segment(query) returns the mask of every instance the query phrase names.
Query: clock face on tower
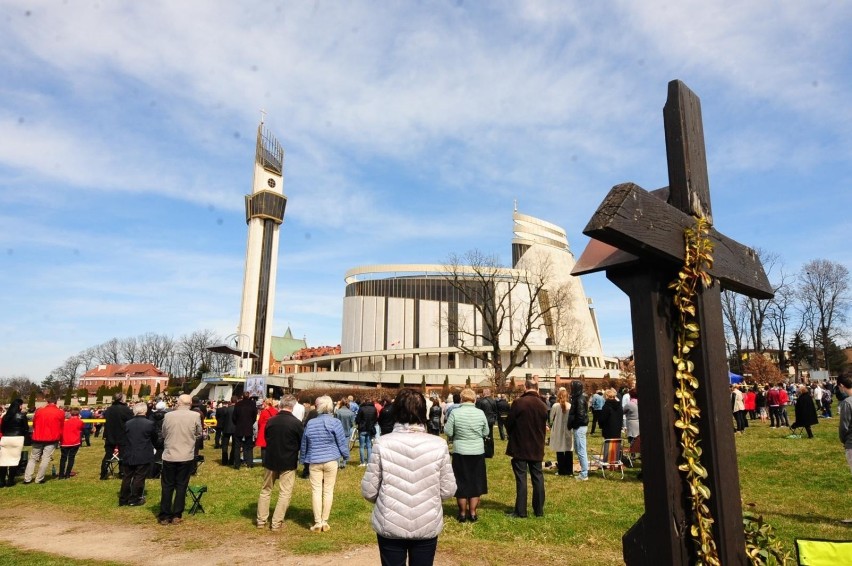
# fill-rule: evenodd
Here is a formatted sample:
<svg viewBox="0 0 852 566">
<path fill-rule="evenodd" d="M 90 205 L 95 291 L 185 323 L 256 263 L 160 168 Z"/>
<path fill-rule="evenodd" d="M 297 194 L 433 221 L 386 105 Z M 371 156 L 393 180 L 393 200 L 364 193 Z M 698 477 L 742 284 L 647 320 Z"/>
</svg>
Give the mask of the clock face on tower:
<svg viewBox="0 0 852 566">
<path fill-rule="evenodd" d="M 273 178 L 269 178 L 267 182 L 267 183 L 270 188 L 274 188 L 276 186 L 276 182 Z"/>
</svg>

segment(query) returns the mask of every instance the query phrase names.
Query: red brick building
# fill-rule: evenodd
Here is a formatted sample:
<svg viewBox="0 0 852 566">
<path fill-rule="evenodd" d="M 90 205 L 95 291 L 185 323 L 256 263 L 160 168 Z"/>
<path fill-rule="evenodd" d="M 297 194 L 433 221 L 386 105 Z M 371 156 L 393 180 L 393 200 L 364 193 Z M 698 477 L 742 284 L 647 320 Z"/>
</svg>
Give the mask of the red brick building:
<svg viewBox="0 0 852 566">
<path fill-rule="evenodd" d="M 152 394 L 156 391 L 158 383 L 161 391 L 165 391 L 169 378 L 165 373 L 150 363 L 140 363 L 136 364 L 109 364 L 97 366 L 87 371 L 78 381 L 78 388 L 85 388 L 93 395 L 100 386 L 114 387 L 119 384 L 124 392 L 128 386 L 132 386 L 134 393 L 138 394 L 140 386 L 144 384 L 149 385 Z"/>
</svg>

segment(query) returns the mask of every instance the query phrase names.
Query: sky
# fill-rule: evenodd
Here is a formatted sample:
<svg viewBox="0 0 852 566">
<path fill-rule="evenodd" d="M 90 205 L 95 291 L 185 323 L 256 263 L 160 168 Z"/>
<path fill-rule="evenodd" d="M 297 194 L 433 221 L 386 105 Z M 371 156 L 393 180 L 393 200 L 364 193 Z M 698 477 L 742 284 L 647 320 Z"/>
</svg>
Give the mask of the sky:
<svg viewBox="0 0 852 566">
<path fill-rule="evenodd" d="M 777 254 L 786 272 L 796 272 L 810 259 L 825 258 L 852 268 L 849 242 L 852 166 L 852 4 L 844 2 L 474 1 L 224 1 L 68 2 L 3 0 L 0 13 L 0 376 L 25 375 L 38 382 L 71 355 L 107 340 L 154 332 L 178 336 L 206 327 L 226 336 L 238 325 L 246 236 L 243 195 L 250 191 L 256 129 L 261 117 L 285 148 L 284 190 L 289 200 L 281 233 L 273 333 L 281 336 L 288 327 L 312 346 L 340 343 L 344 272 L 355 266 L 383 263 L 441 263 L 451 254 L 477 248 L 511 263 L 512 208 L 564 227 L 577 258 L 589 240 L 581 231 L 612 186 L 629 180 L 649 190 L 668 185 L 662 115 L 669 80 L 682 79 L 701 99 L 715 227 L 736 241 Z M 627 355 L 632 349 L 628 301 L 602 274 L 583 276 L 586 294 L 593 299 L 606 355 Z"/>
</svg>

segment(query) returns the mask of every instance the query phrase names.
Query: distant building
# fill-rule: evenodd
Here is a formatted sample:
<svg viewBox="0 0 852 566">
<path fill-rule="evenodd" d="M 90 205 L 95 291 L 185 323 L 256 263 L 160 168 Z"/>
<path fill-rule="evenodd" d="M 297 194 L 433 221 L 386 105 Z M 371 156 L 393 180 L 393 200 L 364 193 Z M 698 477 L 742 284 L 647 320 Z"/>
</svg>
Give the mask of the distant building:
<svg viewBox="0 0 852 566">
<path fill-rule="evenodd" d="M 159 384 L 161 392 L 166 390 L 169 378 L 167 374 L 150 363 L 140 363 L 136 364 L 105 364 L 99 365 L 87 371 L 78 381 L 78 388 L 85 388 L 90 394 L 94 394 L 102 385 L 111 388 L 118 385 L 122 387 L 122 391 L 126 390 L 128 386 L 132 386 L 134 393 L 138 393 L 140 385 L 148 385 L 153 395 Z"/>
<path fill-rule="evenodd" d="M 271 348 L 269 366 L 269 374 L 276 374 L 283 373 L 281 370 L 283 362 L 290 360 L 295 353 L 306 348 L 307 344 L 305 339 L 298 339 L 294 338 L 290 328 L 288 327 L 284 335 L 280 337 L 276 336 L 271 336 Z"/>
</svg>

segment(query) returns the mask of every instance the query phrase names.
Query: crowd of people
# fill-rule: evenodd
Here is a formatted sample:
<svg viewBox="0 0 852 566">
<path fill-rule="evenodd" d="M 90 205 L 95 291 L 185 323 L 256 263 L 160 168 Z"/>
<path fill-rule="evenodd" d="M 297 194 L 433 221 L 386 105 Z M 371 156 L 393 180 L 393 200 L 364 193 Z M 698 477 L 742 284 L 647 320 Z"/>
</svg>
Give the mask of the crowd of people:
<svg viewBox="0 0 852 566">
<path fill-rule="evenodd" d="M 214 448 L 221 451 L 221 464 L 238 470 L 254 468 L 256 446 L 264 472 L 258 497 L 256 527 L 280 530 L 291 499 L 300 462 L 304 466 L 302 476 L 310 479 L 313 532 L 329 532 L 337 473 L 351 461 L 350 446 L 358 443 L 358 464 L 366 468 L 361 483 L 362 496 L 374 504 L 372 519 L 383 563 L 404 564 L 406 559 L 428 562 L 434 553 L 443 522 L 442 501 L 455 497 L 458 522 L 477 522 L 481 498 L 488 493 L 487 459 L 494 456 L 494 427 L 506 444 L 516 485 L 514 507 L 506 514 L 519 520 L 528 517 L 528 477 L 532 488 L 531 506 L 534 516 L 544 516 L 545 502 L 544 462 L 546 443 L 556 455 L 555 474 L 585 481 L 590 477 L 586 438 L 599 428 L 603 439 L 639 439 L 639 402 L 637 389 L 599 389 L 589 396 L 582 381 L 576 380 L 547 397 L 539 392 L 537 376 L 526 378 L 523 393 L 510 402 L 502 393 L 493 398 L 488 388 L 479 396 L 469 387 L 444 399 L 402 388 L 394 399 L 318 397 L 313 403 L 301 403 L 292 395 L 261 401 L 246 394 L 228 401 L 204 403 L 188 395 L 129 405 L 119 393 L 108 407 L 60 409 L 51 395 L 29 420 L 21 398 L 5 407 L 0 422 L 3 461 L 28 453 L 22 483 L 44 483 L 54 451 L 60 450 L 58 480 L 73 478 L 76 454 L 83 445 L 91 446 L 91 433 L 103 435 L 104 449 L 99 478 L 106 481 L 116 466 L 122 481 L 117 505 L 138 506 L 145 504 L 145 481 L 159 477 L 162 491 L 157 521 L 164 526 L 182 522 L 189 479 L 199 466 L 205 436 L 214 437 Z M 754 385 L 731 385 L 732 422 L 739 435 L 757 420 L 775 427 L 803 428 L 810 439 L 820 418 L 832 418 L 831 403 L 835 394 L 840 401 L 840 437 L 852 470 L 852 377 L 841 377 L 837 383 Z M 19 465 L 0 466 L 0 487 L 13 486 Z M 272 493 L 277 482 L 278 498 L 270 517 Z M 789 425 L 787 406 L 794 406 L 795 421 Z M 101 417 L 103 422 L 83 422 Z"/>
</svg>

